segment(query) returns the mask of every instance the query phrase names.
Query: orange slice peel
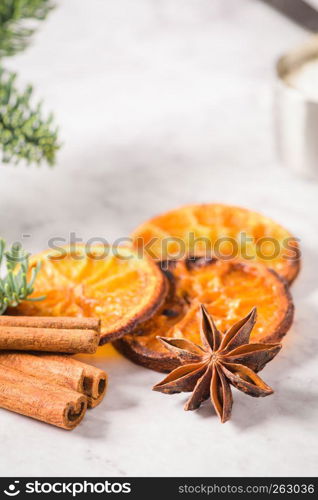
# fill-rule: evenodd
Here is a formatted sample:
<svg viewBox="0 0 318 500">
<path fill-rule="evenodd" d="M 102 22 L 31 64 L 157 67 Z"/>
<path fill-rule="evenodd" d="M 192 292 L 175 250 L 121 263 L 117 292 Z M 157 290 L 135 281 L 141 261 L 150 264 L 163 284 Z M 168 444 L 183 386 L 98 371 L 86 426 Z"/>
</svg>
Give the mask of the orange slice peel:
<svg viewBox="0 0 318 500">
<path fill-rule="evenodd" d="M 290 283 L 296 278 L 300 268 L 300 252 L 298 240 L 286 229 L 268 217 L 244 208 L 220 204 L 205 204 L 201 205 L 189 205 L 165 213 L 155 217 L 140 225 L 132 234 L 136 246 L 145 249 L 154 260 L 179 259 L 189 255 L 213 255 L 224 260 L 228 260 L 233 257 L 250 262 L 260 262 L 273 269 Z"/>
<path fill-rule="evenodd" d="M 116 348 L 127 357 L 141 365 L 160 371 L 170 371 L 178 366 L 178 360 L 167 351 L 157 337 L 161 336 L 187 339 L 198 345 L 201 343 L 199 331 L 200 304 L 204 304 L 208 312 L 212 315 L 219 330 L 225 332 L 241 318 L 246 316 L 255 305 L 257 309 L 257 320 L 251 336 L 251 342 L 277 342 L 285 335 L 292 323 L 294 307 L 287 282 L 274 271 L 259 263 L 250 264 L 236 261 L 225 261 L 214 259 L 195 258 L 170 263 L 167 273 L 170 285 L 170 291 L 162 308 L 149 320 L 115 343 Z"/>
</svg>

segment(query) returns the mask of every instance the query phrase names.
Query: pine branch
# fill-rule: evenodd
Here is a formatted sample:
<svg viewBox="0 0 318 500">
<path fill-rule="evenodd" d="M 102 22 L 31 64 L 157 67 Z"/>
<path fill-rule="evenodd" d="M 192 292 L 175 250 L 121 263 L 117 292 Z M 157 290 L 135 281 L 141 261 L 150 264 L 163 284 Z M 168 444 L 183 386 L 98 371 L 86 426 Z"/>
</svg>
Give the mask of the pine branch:
<svg viewBox="0 0 318 500">
<path fill-rule="evenodd" d="M 45 19 L 47 15 L 54 7 L 51 0 L 0 0 L 0 58 L 6 56 L 11 56 L 25 49 L 28 45 L 31 37 L 35 31 L 35 27 L 27 27 L 20 22 L 26 20 L 30 22 Z"/>
<path fill-rule="evenodd" d="M 34 290 L 33 285 L 38 273 L 40 269 L 40 263 L 35 267 L 33 268 L 29 282 L 27 280 L 27 276 L 29 269 L 29 255 L 26 251 L 22 249 L 21 245 L 17 243 L 12 245 L 11 249 L 9 251 L 5 252 L 6 245 L 4 240 L 0 238 L 0 267 L 5 258 L 7 273 L 5 277 L 0 279 L 0 316 L 4 313 L 8 307 L 17 307 L 20 302 L 24 300 L 41 300 L 45 297 L 39 297 L 35 299 L 29 299 L 28 296 L 32 294 Z"/>
<path fill-rule="evenodd" d="M 40 104 L 34 107 L 31 102 L 32 87 L 28 86 L 24 91 L 19 92 L 15 86 L 16 75 L 0 68 L 0 143 L 3 153 L 3 162 L 13 162 L 17 164 L 21 160 L 25 160 L 28 164 L 33 163 L 40 164 L 44 159 L 49 165 L 54 165 L 56 152 L 59 148 L 56 129 L 52 126 L 52 115 L 45 119 L 42 114 Z M 34 21 L 43 20 L 54 6 L 51 0 L 0 0 L 0 57 L 13 55 L 26 48 L 32 35 L 35 30 Z"/>
<path fill-rule="evenodd" d="M 40 103 L 34 107 L 31 106 L 32 87 L 28 86 L 21 94 L 15 86 L 16 75 L 0 68 L 0 143 L 2 147 L 3 155 L 3 162 L 7 162 L 12 161 L 17 164 L 22 159 L 29 163 L 33 163 L 40 164 L 44 159 L 48 164 L 53 165 L 55 161 L 55 155 L 60 146 L 57 139 L 57 130 L 52 125 L 52 114 L 46 119 L 42 116 Z"/>
</svg>

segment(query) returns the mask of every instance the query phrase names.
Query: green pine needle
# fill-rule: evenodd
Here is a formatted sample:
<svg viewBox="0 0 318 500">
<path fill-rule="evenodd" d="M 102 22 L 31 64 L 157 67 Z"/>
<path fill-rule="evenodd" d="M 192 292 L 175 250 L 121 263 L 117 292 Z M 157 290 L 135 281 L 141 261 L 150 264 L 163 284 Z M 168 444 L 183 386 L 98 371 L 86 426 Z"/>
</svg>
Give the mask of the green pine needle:
<svg viewBox="0 0 318 500">
<path fill-rule="evenodd" d="M 34 163 L 38 165 L 44 161 L 51 165 L 55 163 L 56 152 L 60 146 L 57 140 L 57 131 L 52 122 L 52 115 L 47 118 L 43 117 L 40 105 L 34 106 L 32 102 L 32 87 L 30 86 L 21 91 L 17 89 L 15 83 L 16 75 L 0 68 L 0 143 L 2 150 L 2 159 L 4 163 L 12 162 L 16 164 L 23 160 L 28 164 Z M 11 56 L 23 50 L 28 46 L 38 21 L 43 20 L 54 7 L 52 0 L 0 0 L 0 59 L 6 56 Z"/>
<path fill-rule="evenodd" d="M 17 307 L 21 301 L 26 300 L 38 301 L 43 299 L 45 297 L 29 298 L 27 297 L 34 292 L 34 282 L 41 266 L 39 262 L 32 270 L 30 282 L 27 281 L 27 276 L 29 268 L 29 254 L 22 248 L 21 244 L 17 243 L 13 244 L 10 250 L 6 251 L 5 250 L 6 245 L 4 240 L 0 238 L 0 265 L 5 261 L 7 273 L 2 279 L 0 276 L 0 315 L 4 314 L 4 313 L 8 307 Z"/>
<path fill-rule="evenodd" d="M 34 163 L 39 165 L 42 161 L 46 161 L 50 165 L 54 165 L 56 152 L 60 147 L 57 137 L 57 129 L 52 126 L 52 115 L 45 119 L 42 115 L 40 104 L 34 107 L 31 106 L 32 87 L 28 86 L 24 91 L 20 93 L 15 86 L 16 75 L 0 68 L 0 143 L 2 147 L 4 163 L 13 162 L 16 164 L 21 160 L 25 160 L 28 164 Z"/>
<path fill-rule="evenodd" d="M 28 46 L 31 37 L 35 31 L 35 27 L 22 25 L 20 21 L 28 20 L 28 24 L 33 21 L 44 20 L 54 6 L 50 0 L 0 0 L 0 58 L 6 56 L 11 56 L 23 50 Z"/>
</svg>

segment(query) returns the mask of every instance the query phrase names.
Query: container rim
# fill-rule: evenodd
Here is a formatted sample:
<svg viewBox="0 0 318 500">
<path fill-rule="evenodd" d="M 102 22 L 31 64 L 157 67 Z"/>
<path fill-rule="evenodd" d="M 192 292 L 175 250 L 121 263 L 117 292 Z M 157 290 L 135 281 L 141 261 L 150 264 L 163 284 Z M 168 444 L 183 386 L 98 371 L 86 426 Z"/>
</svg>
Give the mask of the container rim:
<svg viewBox="0 0 318 500">
<path fill-rule="evenodd" d="M 318 34 L 310 37 L 306 42 L 299 45 L 287 52 L 281 55 L 277 60 L 275 66 L 277 79 L 279 86 L 296 98 L 300 99 L 308 103 L 318 105 L 318 98 L 316 99 L 309 97 L 301 90 L 296 87 L 291 86 L 286 80 L 285 77 L 292 71 L 299 67 L 306 62 L 316 58 L 318 59 Z"/>
</svg>

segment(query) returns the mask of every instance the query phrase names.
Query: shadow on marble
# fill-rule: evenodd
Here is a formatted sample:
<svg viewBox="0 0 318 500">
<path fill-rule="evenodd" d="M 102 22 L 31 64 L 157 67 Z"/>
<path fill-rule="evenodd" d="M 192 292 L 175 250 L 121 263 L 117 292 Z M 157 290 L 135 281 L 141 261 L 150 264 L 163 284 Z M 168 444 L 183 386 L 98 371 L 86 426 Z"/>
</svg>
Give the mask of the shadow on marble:
<svg viewBox="0 0 318 500">
<path fill-rule="evenodd" d="M 234 424 L 243 429 L 247 429 L 251 427 L 257 427 L 265 421 L 280 418 L 292 418 L 300 422 L 309 421 L 316 421 L 318 412 L 318 390 L 308 390 L 306 380 L 304 380 L 303 388 L 296 389 L 292 387 L 293 379 L 297 379 L 297 373 L 303 374 L 302 368 L 308 363 L 314 363 L 318 358 L 318 349 L 314 348 L 315 344 L 318 348 L 318 341 L 312 342 L 310 337 L 306 339 L 306 332 L 304 332 L 304 340 L 298 336 L 281 351 L 286 355 L 283 359 L 279 360 L 279 356 L 274 362 L 269 372 L 267 368 L 265 373 L 261 372 L 260 376 L 274 388 L 274 396 L 265 399 L 262 405 L 263 399 L 257 400 L 261 403 L 252 408 L 249 401 L 244 402 L 244 394 L 238 394 L 233 389 L 233 395 L 240 404 L 236 406 L 234 401 L 236 415 L 233 419 Z M 271 381 L 268 380 L 267 373 L 270 374 Z M 290 386 L 285 386 L 290 382 Z"/>
<path fill-rule="evenodd" d="M 230 424 L 238 427 L 240 431 L 258 427 L 266 421 L 280 419 L 280 418 L 297 420 L 299 422 L 316 422 L 318 413 L 318 386 L 316 390 L 308 389 L 308 385 L 304 383 L 303 388 L 294 388 L 286 386 L 288 379 L 291 379 L 290 373 L 295 370 L 299 370 L 301 365 L 310 359 L 312 360 L 318 357 L 318 350 L 307 349 L 302 352 L 293 359 L 288 357 L 281 360 L 281 362 L 275 361 L 272 367 L 271 376 L 272 380 L 270 383 L 274 390 L 274 395 L 267 398 L 250 398 L 232 387 L 233 401 L 233 409 Z M 218 418 L 211 404 L 210 400 L 206 400 L 201 406 L 197 413 L 200 418 Z M 180 404 L 181 411 L 189 396 L 185 396 Z M 268 378 L 261 371 L 260 376 L 268 383 Z M 298 355 L 298 350 L 296 346 L 296 352 Z"/>
<path fill-rule="evenodd" d="M 107 366 L 102 367 L 109 373 L 109 387 L 106 396 L 108 404 L 107 412 L 116 412 L 120 410 L 127 410 L 140 405 L 140 397 L 138 397 L 139 389 L 142 391 L 147 391 L 147 382 L 145 382 L 145 375 L 149 372 L 150 377 L 149 386 L 149 390 L 155 382 L 151 383 L 151 377 L 155 377 L 155 372 L 151 372 L 144 368 L 136 365 L 123 357 L 120 364 L 117 359 L 116 367 L 114 363 L 112 363 L 111 370 L 107 370 Z"/>
<path fill-rule="evenodd" d="M 297 307 L 295 323 L 282 341 L 283 348 L 272 364 L 268 365 L 272 369 L 271 373 L 275 379 L 280 380 L 285 376 L 290 377 L 304 365 L 318 361 L 318 338 L 316 334 L 316 327 L 318 320 L 318 309 L 314 304 L 302 303 Z"/>
<path fill-rule="evenodd" d="M 127 395 L 127 391 L 122 391 L 121 388 L 124 384 L 114 384 L 113 394 L 109 395 L 108 400 L 109 404 L 108 405 L 107 412 L 114 412 L 131 409 L 131 408 L 139 406 L 138 398 L 133 398 Z"/>
<path fill-rule="evenodd" d="M 297 389 L 291 389 L 283 387 L 280 391 L 279 399 L 275 398 L 258 399 L 255 401 L 244 400 L 246 396 L 233 389 L 233 399 L 234 401 L 231 420 L 225 424 L 219 424 L 222 425 L 233 426 L 239 429 L 240 432 L 245 431 L 262 426 L 266 421 L 283 419 L 286 420 L 290 419 L 295 420 L 299 423 L 302 422 L 316 422 L 318 409 L 318 390 L 312 391 Z M 197 412 L 200 418 L 207 419 L 218 419 L 210 401 L 205 401 Z"/>
<path fill-rule="evenodd" d="M 106 414 L 106 408 L 104 414 L 104 418 L 102 418 L 102 413 L 98 416 L 97 411 L 102 408 L 100 407 L 104 404 L 101 402 L 101 406 L 94 410 L 88 410 L 86 414 L 84 422 L 76 429 L 76 434 L 85 438 L 95 440 L 100 440 L 101 438 L 105 438 L 107 432 L 108 422 L 105 418 Z"/>
<path fill-rule="evenodd" d="M 301 268 L 298 276 L 294 282 L 291 287 L 291 292 L 295 300 L 296 298 L 306 296 L 312 292 L 316 290 L 318 291 L 318 268 L 317 264 L 318 258 L 318 251 L 315 252 L 305 246 L 300 241 L 301 249 Z"/>
</svg>

